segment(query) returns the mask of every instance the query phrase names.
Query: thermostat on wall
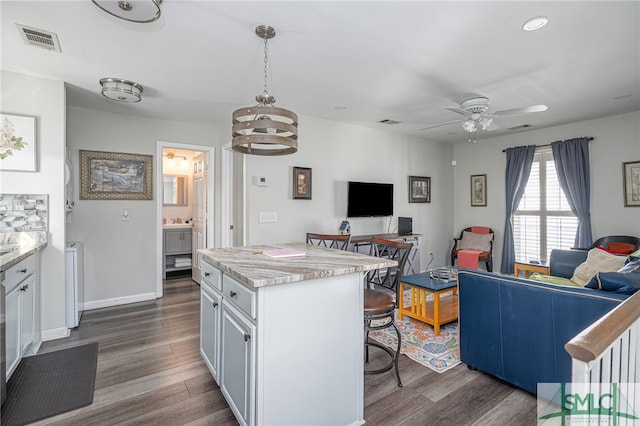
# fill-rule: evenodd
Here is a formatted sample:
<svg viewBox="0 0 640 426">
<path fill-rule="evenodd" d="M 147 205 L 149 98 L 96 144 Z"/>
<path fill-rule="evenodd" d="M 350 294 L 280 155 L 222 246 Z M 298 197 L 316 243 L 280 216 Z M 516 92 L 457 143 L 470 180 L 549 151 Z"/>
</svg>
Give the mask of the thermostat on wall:
<svg viewBox="0 0 640 426">
<path fill-rule="evenodd" d="M 252 177 L 253 185 L 260 186 L 268 186 L 267 178 L 266 177 L 258 176 L 254 176 Z"/>
</svg>

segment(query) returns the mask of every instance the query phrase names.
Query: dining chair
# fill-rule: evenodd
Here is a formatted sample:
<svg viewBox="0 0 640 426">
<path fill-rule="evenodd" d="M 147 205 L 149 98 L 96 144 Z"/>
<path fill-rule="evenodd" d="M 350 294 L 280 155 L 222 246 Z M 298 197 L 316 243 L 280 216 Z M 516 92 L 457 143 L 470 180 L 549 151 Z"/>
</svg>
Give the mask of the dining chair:
<svg viewBox="0 0 640 426">
<path fill-rule="evenodd" d="M 337 249 L 342 250 L 348 250 L 350 245 L 351 235 L 349 234 L 330 234 L 310 233 L 306 233 L 306 240 L 307 244 L 313 244 L 318 246 Z"/>
<path fill-rule="evenodd" d="M 369 347 L 373 346 L 383 350 L 389 355 L 390 359 L 389 363 L 382 367 L 370 370 L 365 369 L 364 374 L 379 374 L 394 368 L 397 378 L 398 386 L 402 387 L 398 364 L 401 346 L 401 334 L 395 323 L 395 313 L 397 297 L 397 290 L 410 252 L 414 244 L 383 239 L 375 236 L 371 241 L 370 255 L 397 261 L 397 266 L 388 268 L 382 268 L 368 272 L 366 276 L 366 285 L 364 291 L 364 329 L 365 363 L 369 363 Z M 393 327 L 397 336 L 397 346 L 395 351 L 369 338 L 369 331 L 381 330 Z"/>
</svg>

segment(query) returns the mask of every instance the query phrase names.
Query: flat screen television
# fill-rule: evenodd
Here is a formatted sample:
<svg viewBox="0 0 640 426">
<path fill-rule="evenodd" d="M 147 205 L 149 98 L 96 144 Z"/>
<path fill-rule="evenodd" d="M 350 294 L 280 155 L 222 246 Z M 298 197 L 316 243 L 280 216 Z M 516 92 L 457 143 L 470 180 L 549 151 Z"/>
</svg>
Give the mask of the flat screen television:
<svg viewBox="0 0 640 426">
<path fill-rule="evenodd" d="M 393 216 L 393 184 L 358 182 L 350 182 L 348 184 L 348 192 L 347 215 L 349 217 Z"/>
</svg>

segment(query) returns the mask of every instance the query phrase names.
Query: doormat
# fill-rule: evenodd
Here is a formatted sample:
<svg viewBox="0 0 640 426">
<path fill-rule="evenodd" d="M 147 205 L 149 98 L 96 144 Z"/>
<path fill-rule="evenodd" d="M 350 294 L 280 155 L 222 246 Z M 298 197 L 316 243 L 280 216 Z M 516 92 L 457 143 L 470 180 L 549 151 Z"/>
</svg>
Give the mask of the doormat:
<svg viewBox="0 0 640 426">
<path fill-rule="evenodd" d="M 89 405 L 93 402 L 93 397 L 97 365 L 98 342 L 85 345 L 56 351 L 23 358 L 7 383 L 7 398 L 2 407 L 2 425 L 22 425 L 30 423 Z"/>
<path fill-rule="evenodd" d="M 459 333 L 457 321 L 441 326 L 440 335 L 435 336 L 432 326 L 406 316 L 401 320 L 396 320 L 396 324 L 401 334 L 401 352 L 413 360 L 425 366 L 438 373 L 442 373 L 460 364 Z M 381 330 L 369 332 L 370 338 L 390 348 L 395 351 L 397 344 L 397 338 L 395 330 L 391 327 Z"/>
</svg>

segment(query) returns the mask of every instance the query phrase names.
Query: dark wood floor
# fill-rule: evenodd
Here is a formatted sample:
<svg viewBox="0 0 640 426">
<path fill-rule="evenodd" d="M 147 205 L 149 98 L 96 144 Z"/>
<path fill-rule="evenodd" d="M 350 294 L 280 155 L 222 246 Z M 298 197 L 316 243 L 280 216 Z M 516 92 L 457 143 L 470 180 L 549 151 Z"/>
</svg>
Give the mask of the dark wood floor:
<svg viewBox="0 0 640 426">
<path fill-rule="evenodd" d="M 163 299 L 85 312 L 80 325 L 69 338 L 43 343 L 40 353 L 51 351 L 95 341 L 99 342 L 98 366 L 94 399 L 92 405 L 42 421 L 35 424 L 78 425 L 214 425 L 238 424 L 199 355 L 199 286 L 189 279 L 166 281 Z M 392 372 L 365 377 L 365 419 L 368 425 L 536 425 L 536 397 L 479 372 L 474 372 L 461 365 L 440 375 L 402 355 L 400 366 L 404 387 L 398 389 Z"/>
</svg>

